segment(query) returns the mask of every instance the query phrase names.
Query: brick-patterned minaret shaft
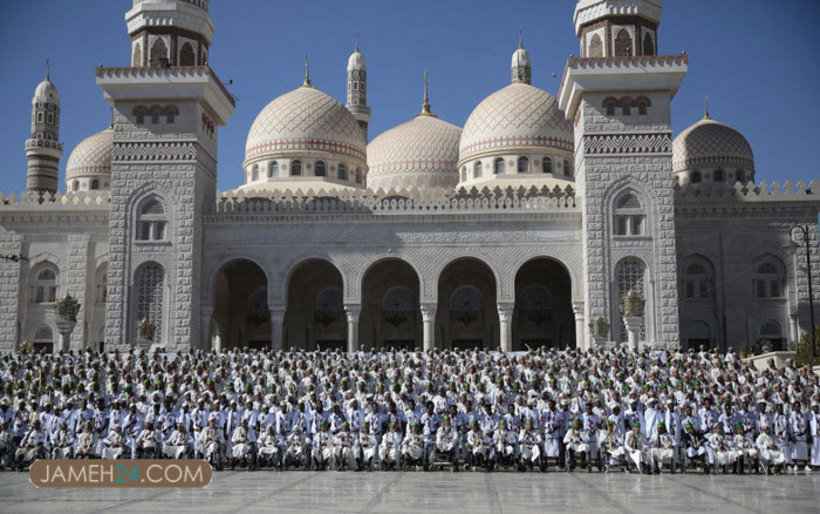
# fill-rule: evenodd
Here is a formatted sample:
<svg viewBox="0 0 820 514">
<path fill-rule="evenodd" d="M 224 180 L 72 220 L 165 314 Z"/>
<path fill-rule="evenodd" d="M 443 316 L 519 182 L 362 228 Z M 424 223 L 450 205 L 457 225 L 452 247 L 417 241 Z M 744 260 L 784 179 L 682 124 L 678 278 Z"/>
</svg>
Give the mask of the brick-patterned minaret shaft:
<svg viewBox="0 0 820 514">
<path fill-rule="evenodd" d="M 25 144 L 27 159 L 27 191 L 52 194 L 57 192 L 58 184 L 59 162 L 63 152 L 63 145 L 59 141 L 60 103 L 57 87 L 50 81 L 50 73 L 47 69 L 46 78 L 36 88 L 32 103 L 31 133 Z"/>
<path fill-rule="evenodd" d="M 367 70 L 364 56 L 359 52 L 358 36 L 356 48 L 349 58 L 347 69 L 347 108 L 358 122 L 363 132 L 366 142 L 368 139 L 368 132 L 369 122 L 371 118 L 371 109 L 367 104 Z"/>
<path fill-rule="evenodd" d="M 611 326 L 610 340 L 621 341 L 620 327 L 622 318 L 617 305 L 620 299 L 618 269 L 635 269 L 625 264 L 643 264 L 645 271 L 641 278 L 646 301 L 645 338 L 647 342 L 678 345 L 679 339 L 674 199 L 673 195 L 671 103 L 688 69 L 688 59 L 686 55 L 633 57 L 625 56 L 570 58 L 566 66 L 559 94 L 559 104 L 567 118 L 575 121 L 575 162 L 578 193 L 583 203 L 583 263 L 585 275 L 584 317 L 590 323 L 599 317 L 605 317 Z M 579 35 L 589 34 L 581 30 L 591 23 L 620 24 L 627 13 L 640 18 L 654 16 L 656 27 L 660 20 L 661 0 L 578 0 L 575 17 Z M 625 234 L 617 224 L 616 202 L 627 195 L 637 198 L 641 204 L 643 221 Z M 592 343 L 588 336 L 582 347 Z"/>
</svg>

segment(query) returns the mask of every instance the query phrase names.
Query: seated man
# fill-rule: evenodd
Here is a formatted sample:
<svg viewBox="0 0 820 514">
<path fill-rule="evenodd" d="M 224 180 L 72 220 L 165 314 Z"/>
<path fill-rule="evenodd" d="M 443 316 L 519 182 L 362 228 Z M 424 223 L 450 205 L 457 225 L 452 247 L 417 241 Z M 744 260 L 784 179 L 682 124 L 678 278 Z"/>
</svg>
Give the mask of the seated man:
<svg viewBox="0 0 820 514">
<path fill-rule="evenodd" d="M 470 430 L 467 435 L 466 447 L 471 468 L 474 470 L 478 467 L 483 467 L 489 471 L 491 470 L 493 453 L 492 443 L 485 433 L 481 431 L 477 421 L 470 422 Z"/>
<path fill-rule="evenodd" d="M 684 446 L 684 456 L 687 465 L 691 464 L 696 465 L 701 464 L 705 473 L 709 473 L 709 468 L 707 458 L 707 443 L 696 430 L 693 423 L 687 422 L 684 427 L 684 433 L 682 436 L 682 443 Z"/>
<path fill-rule="evenodd" d="M 237 464 L 247 466 L 249 471 L 254 469 L 256 458 L 255 446 L 256 440 L 256 435 L 254 430 L 249 427 L 249 421 L 247 417 L 243 417 L 239 426 L 234 430 L 231 440 L 232 445 L 231 452 L 231 469 L 234 470 Z"/>
<path fill-rule="evenodd" d="M 541 435 L 534 429 L 532 420 L 528 419 L 525 423 L 517 438 L 518 442 L 520 464 L 519 469 L 523 471 L 525 467 L 532 470 L 534 465 L 538 465 L 541 471 L 545 471 L 545 464 L 541 456 Z"/>
<path fill-rule="evenodd" d="M 45 439 L 45 433 L 42 429 L 39 419 L 35 419 L 31 427 L 24 434 L 15 453 L 15 465 L 20 472 L 34 462 L 42 452 Z"/>
<path fill-rule="evenodd" d="M 51 436 L 51 440 L 50 444 L 51 448 L 51 458 L 56 459 L 69 459 L 73 457 L 74 433 L 68 429 L 67 423 L 64 419 L 59 422 L 59 426 Z"/>
<path fill-rule="evenodd" d="M 379 451 L 383 469 L 387 470 L 395 468 L 401 457 L 401 453 L 402 437 L 397 422 L 393 421 L 388 426 L 388 432 L 383 435 L 381 445 Z"/>
<path fill-rule="evenodd" d="M 623 445 L 623 437 L 619 431 L 615 429 L 617 425 L 612 421 L 608 420 L 604 422 L 604 430 L 599 432 L 598 444 L 604 454 L 602 458 L 606 459 L 604 464 L 608 472 L 611 466 L 616 466 L 622 464 L 626 454 Z"/>
<path fill-rule="evenodd" d="M 127 439 L 120 424 L 114 424 L 107 437 L 103 441 L 103 447 L 101 455 L 103 459 L 118 459 L 122 457 L 128 445 Z"/>
<path fill-rule="evenodd" d="M 0 422 L 0 470 L 4 469 L 11 464 L 13 448 L 13 436 L 11 428 L 11 418 L 3 418 Z"/>
<path fill-rule="evenodd" d="M 723 432 L 723 425 L 719 423 L 714 425 L 712 433 L 707 436 L 708 444 L 707 450 L 710 456 L 710 462 L 716 471 L 722 468 L 724 474 L 727 473 L 727 467 L 735 465 L 737 458 L 737 454 L 729 438 L 726 437 Z"/>
<path fill-rule="evenodd" d="M 415 466 L 422 465 L 426 471 L 427 463 L 425 459 L 425 451 L 426 445 L 422 431 L 421 424 L 417 423 L 412 426 L 411 431 L 403 441 L 401 453 L 402 457 L 402 468 L 409 464 Z"/>
<path fill-rule="evenodd" d="M 97 437 L 93 430 L 93 425 L 91 421 L 87 421 L 84 425 L 81 433 L 76 436 L 75 458 L 88 459 L 96 457 L 95 450 L 97 441 Z"/>
<path fill-rule="evenodd" d="M 657 426 L 657 434 L 650 453 L 650 460 L 656 474 L 660 474 L 664 464 L 669 464 L 670 472 L 675 473 L 675 463 L 674 458 L 676 447 L 674 436 L 667 432 L 665 423 L 661 422 Z"/>
<path fill-rule="evenodd" d="M 737 467 L 740 474 L 744 474 L 744 470 L 746 462 L 750 462 L 750 470 L 758 470 L 758 451 L 754 441 L 751 436 L 745 433 L 745 428 L 743 424 L 739 423 L 734 426 L 735 433 L 732 444 L 737 454 Z"/>
<path fill-rule="evenodd" d="M 362 424 L 362 429 L 358 436 L 355 448 L 356 452 L 357 470 L 363 469 L 363 466 L 367 466 L 368 471 L 372 471 L 373 462 L 377 457 L 377 451 L 378 447 L 377 438 L 372 432 L 368 422 L 367 421 Z"/>
<path fill-rule="evenodd" d="M 136 439 L 136 446 L 137 458 L 158 458 L 160 453 L 159 450 L 159 435 L 152 421 L 145 421 L 143 430 L 141 431 Z"/>
<path fill-rule="evenodd" d="M 268 424 L 267 429 L 264 435 L 259 441 L 259 449 L 258 449 L 260 464 L 263 467 L 267 466 L 281 468 L 283 463 L 281 447 L 285 444 L 282 439 L 275 431 L 275 424 Z"/>
<path fill-rule="evenodd" d="M 190 445 L 191 439 L 186 430 L 184 423 L 180 421 L 176 423 L 176 427 L 167 439 L 163 448 L 163 453 L 166 457 L 174 459 L 179 459 L 187 455 Z"/>
<path fill-rule="evenodd" d="M 502 418 L 499 422 L 499 428 L 493 435 L 493 443 L 495 451 L 496 461 L 504 465 L 509 466 L 516 464 L 518 457 L 518 450 L 517 437 L 514 431 L 508 429 L 506 420 Z M 528 418 L 525 423 L 532 426 L 532 419 Z"/>
<path fill-rule="evenodd" d="M 572 423 L 570 428 L 565 435 L 563 441 L 567 450 L 569 460 L 567 470 L 571 472 L 575 467 L 578 457 L 583 457 L 581 466 L 586 466 L 590 473 L 592 469 L 590 454 L 590 448 L 588 443 L 585 439 L 585 433 L 582 429 L 582 423 L 581 419 L 576 418 Z"/>
<path fill-rule="evenodd" d="M 296 425 L 293 429 L 292 433 L 286 437 L 286 446 L 283 466 L 285 469 L 290 466 L 309 467 L 310 463 L 309 456 L 310 454 L 309 449 L 311 445 L 311 440 L 304 435 L 300 426 Z M 283 425 L 282 432 L 286 431 Z"/>
<path fill-rule="evenodd" d="M 452 419 L 448 414 L 442 417 L 443 423 L 436 433 L 436 439 L 435 443 L 437 452 L 451 464 L 453 472 L 455 471 L 459 444 L 460 435 L 457 429 L 452 423 Z"/>
<path fill-rule="evenodd" d="M 203 458 L 220 470 L 222 469 L 222 456 L 224 441 L 223 432 L 217 426 L 217 419 L 214 418 L 209 420 L 207 425 L 200 432 L 197 444 L 198 450 Z"/>
<path fill-rule="evenodd" d="M 330 431 L 330 424 L 326 420 L 320 423 L 320 431 L 313 436 L 313 447 L 312 456 L 314 465 L 316 470 L 323 470 L 328 468 L 333 456 L 333 449 L 332 445 L 333 441 L 333 435 Z"/>
<path fill-rule="evenodd" d="M 758 436 L 756 440 L 756 445 L 758 449 L 759 455 L 767 474 L 775 473 L 779 474 L 786 462 L 786 456 L 780 449 L 775 439 L 772 435 L 772 428 L 770 424 L 761 422 L 760 427 L 762 431 Z"/>
<path fill-rule="evenodd" d="M 632 423 L 632 429 L 624 436 L 624 445 L 625 451 L 630 462 L 634 464 L 639 471 L 649 472 L 647 464 L 648 459 L 646 455 L 646 440 L 641 430 L 641 424 L 636 421 Z"/>
<path fill-rule="evenodd" d="M 354 459 L 354 437 L 351 433 L 349 423 L 344 420 L 340 431 L 333 439 L 333 455 L 337 471 L 343 471 L 349 468 L 351 463 Z"/>
</svg>

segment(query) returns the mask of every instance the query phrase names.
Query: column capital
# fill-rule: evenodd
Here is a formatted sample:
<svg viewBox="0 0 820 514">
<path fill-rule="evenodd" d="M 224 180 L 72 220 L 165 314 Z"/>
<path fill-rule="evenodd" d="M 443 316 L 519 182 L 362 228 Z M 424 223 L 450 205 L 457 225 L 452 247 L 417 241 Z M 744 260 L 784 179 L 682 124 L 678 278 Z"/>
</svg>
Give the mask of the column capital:
<svg viewBox="0 0 820 514">
<path fill-rule="evenodd" d="M 514 303 L 498 303 L 497 306 L 499 318 L 499 321 L 503 322 L 507 322 L 511 321 L 514 309 Z"/>
<path fill-rule="evenodd" d="M 353 323 L 359 321 L 359 317 L 362 309 L 360 304 L 345 304 L 344 307 L 348 323 Z"/>
<path fill-rule="evenodd" d="M 284 317 L 286 310 L 284 306 L 273 306 L 268 308 L 271 316 L 272 320 L 277 320 L 281 321 Z"/>
<path fill-rule="evenodd" d="M 428 322 L 435 321 L 435 317 L 437 312 L 437 304 L 433 303 L 428 303 L 426 304 L 421 304 L 420 309 L 422 316 L 423 321 Z"/>
</svg>

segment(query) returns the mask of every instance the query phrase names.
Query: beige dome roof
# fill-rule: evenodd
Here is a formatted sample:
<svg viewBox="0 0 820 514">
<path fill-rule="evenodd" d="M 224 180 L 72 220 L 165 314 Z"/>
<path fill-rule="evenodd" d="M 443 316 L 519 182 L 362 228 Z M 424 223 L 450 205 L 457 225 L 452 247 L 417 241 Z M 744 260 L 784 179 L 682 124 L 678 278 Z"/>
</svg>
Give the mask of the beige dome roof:
<svg viewBox="0 0 820 514">
<path fill-rule="evenodd" d="M 733 167 L 754 171 L 754 157 L 752 149 L 748 142 L 741 133 L 729 126 L 706 117 L 679 134 L 673 142 L 673 171 L 675 172 L 702 167 Z"/>
<path fill-rule="evenodd" d="M 40 102 L 47 102 L 56 104 L 60 104 L 58 91 L 55 85 L 47 78 L 38 84 L 34 92 L 33 103 Z"/>
<path fill-rule="evenodd" d="M 571 122 L 565 119 L 555 98 L 545 91 L 524 83 L 515 82 L 492 94 L 484 100 L 473 110 L 464 127 L 461 139 L 459 160 L 463 161 L 481 153 L 512 149 L 520 147 L 543 147 L 573 152 L 573 128 Z"/>
<path fill-rule="evenodd" d="M 439 187 L 454 188 L 458 181 L 458 149 L 461 132 L 459 127 L 430 115 L 420 115 L 409 121 L 388 130 L 373 140 L 368 147 L 368 188 L 373 189 L 428 188 Z"/>
<path fill-rule="evenodd" d="M 80 177 L 97 176 L 111 176 L 111 163 L 113 147 L 113 129 L 109 128 L 87 138 L 77 145 L 70 155 L 66 167 L 66 180 Z"/>
<path fill-rule="evenodd" d="M 337 100 L 313 87 L 304 86 L 278 97 L 268 104 L 259 114 L 252 125 L 246 141 L 246 161 L 286 153 L 297 155 L 309 151 L 320 151 L 334 153 L 358 159 L 363 162 L 366 160 L 366 142 L 362 131 L 353 115 Z"/>
</svg>

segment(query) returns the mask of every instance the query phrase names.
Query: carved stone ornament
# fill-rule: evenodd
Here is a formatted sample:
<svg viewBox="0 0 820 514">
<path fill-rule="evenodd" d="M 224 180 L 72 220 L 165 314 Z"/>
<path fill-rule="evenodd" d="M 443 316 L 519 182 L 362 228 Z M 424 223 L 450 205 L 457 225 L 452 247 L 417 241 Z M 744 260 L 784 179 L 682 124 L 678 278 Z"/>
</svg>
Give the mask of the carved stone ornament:
<svg viewBox="0 0 820 514">
<path fill-rule="evenodd" d="M 77 317 L 80 307 L 79 301 L 67 293 L 55 303 L 55 316 L 57 320 L 62 321 L 77 322 Z"/>
<path fill-rule="evenodd" d="M 630 289 L 621 299 L 619 303 L 619 307 L 621 314 L 625 317 L 643 317 L 644 313 L 645 301 L 638 293 Z"/>
<path fill-rule="evenodd" d="M 604 339 L 608 337 L 609 330 L 610 326 L 606 318 L 602 316 L 600 316 L 594 320 L 592 330 L 594 338 L 602 338 Z"/>
</svg>

